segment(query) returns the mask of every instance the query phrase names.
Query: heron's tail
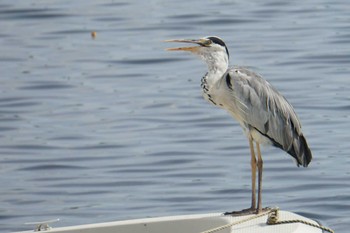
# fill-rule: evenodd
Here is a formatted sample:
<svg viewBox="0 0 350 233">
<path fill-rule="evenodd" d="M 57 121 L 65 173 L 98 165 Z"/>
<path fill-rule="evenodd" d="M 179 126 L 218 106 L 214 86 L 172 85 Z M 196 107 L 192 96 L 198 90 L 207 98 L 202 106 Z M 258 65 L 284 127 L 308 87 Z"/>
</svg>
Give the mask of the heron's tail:
<svg viewBox="0 0 350 233">
<path fill-rule="evenodd" d="M 300 135 L 294 138 L 293 142 L 291 147 L 287 152 L 295 158 L 298 166 L 301 165 L 306 168 L 312 159 L 312 155 L 311 151 L 303 134 Z"/>
</svg>

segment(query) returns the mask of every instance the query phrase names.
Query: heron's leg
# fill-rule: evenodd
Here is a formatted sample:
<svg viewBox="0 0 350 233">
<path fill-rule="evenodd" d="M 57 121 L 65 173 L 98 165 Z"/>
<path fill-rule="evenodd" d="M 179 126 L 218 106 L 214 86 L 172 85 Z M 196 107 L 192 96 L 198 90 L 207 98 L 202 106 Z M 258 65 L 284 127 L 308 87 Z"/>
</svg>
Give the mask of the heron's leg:
<svg viewBox="0 0 350 233">
<path fill-rule="evenodd" d="M 251 173 L 252 191 L 251 209 L 254 210 L 255 210 L 256 206 L 256 166 L 257 168 L 256 159 L 254 148 L 253 141 L 251 137 L 249 137 L 249 143 L 251 155 Z"/>
<path fill-rule="evenodd" d="M 249 143 L 251 155 L 251 165 L 252 191 L 252 200 L 251 207 L 240 211 L 235 211 L 223 213 L 226 215 L 232 215 L 237 216 L 249 214 L 253 214 L 257 212 L 256 207 L 256 171 L 257 165 L 255 153 L 254 148 L 253 140 L 250 136 L 249 139 Z"/>
<path fill-rule="evenodd" d="M 260 146 L 257 142 L 256 144 L 258 157 L 257 165 L 258 169 L 258 196 L 257 213 L 263 212 L 262 211 L 262 180 L 263 166 L 263 162 L 261 154 Z"/>
</svg>

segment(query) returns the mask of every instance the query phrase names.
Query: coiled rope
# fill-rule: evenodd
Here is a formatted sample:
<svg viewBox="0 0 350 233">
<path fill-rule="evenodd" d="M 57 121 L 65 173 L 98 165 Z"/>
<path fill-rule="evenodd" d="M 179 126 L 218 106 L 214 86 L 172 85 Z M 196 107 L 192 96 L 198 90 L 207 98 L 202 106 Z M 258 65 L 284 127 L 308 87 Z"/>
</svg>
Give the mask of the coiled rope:
<svg viewBox="0 0 350 233">
<path fill-rule="evenodd" d="M 300 219 L 288 220 L 279 221 L 279 210 L 278 208 L 274 208 L 269 211 L 268 218 L 266 223 L 269 225 L 287 224 L 294 223 L 300 223 L 311 226 L 317 228 L 322 229 L 320 230 L 326 231 L 330 233 L 334 233 L 335 232 L 331 229 L 327 227 L 317 224 L 313 223 L 303 220 Z"/>
<path fill-rule="evenodd" d="M 267 211 L 247 218 L 234 222 L 221 226 L 204 231 L 200 232 L 203 233 L 214 233 L 243 223 L 262 217 L 268 215 L 267 222 L 265 222 L 269 225 L 287 224 L 294 223 L 300 223 L 314 227 L 318 228 L 324 231 L 326 231 L 330 233 L 334 233 L 335 232 L 331 229 L 321 225 L 316 224 L 306 221 L 298 219 L 287 220 L 279 221 L 279 207 L 274 207 L 276 208 L 272 208 Z"/>
</svg>

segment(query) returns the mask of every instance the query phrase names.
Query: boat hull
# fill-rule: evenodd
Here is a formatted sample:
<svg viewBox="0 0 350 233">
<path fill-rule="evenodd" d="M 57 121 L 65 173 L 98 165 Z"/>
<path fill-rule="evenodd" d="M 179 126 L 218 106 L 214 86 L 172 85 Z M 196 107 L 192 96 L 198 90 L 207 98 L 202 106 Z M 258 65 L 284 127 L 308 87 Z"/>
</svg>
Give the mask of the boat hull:
<svg viewBox="0 0 350 233">
<path fill-rule="evenodd" d="M 129 220 L 102 223 L 81 225 L 76 226 L 53 228 L 40 231 L 48 231 L 52 233 L 121 233 L 194 233 L 209 232 L 219 227 L 224 227 L 217 233 L 229 233 L 233 232 L 238 233 L 248 232 L 261 233 L 281 233 L 322 233 L 320 229 L 300 223 L 293 223 L 274 225 L 270 225 L 266 224 L 267 216 L 261 216 L 254 219 L 254 215 L 236 216 L 225 215 L 217 213 L 213 213 L 211 214 L 201 214 L 163 217 Z M 279 219 L 280 221 L 297 219 L 309 222 L 317 225 L 317 222 L 288 211 L 279 211 Z M 29 233 L 34 231 L 25 231 Z M 251 220 L 244 221 L 249 218 Z"/>
</svg>

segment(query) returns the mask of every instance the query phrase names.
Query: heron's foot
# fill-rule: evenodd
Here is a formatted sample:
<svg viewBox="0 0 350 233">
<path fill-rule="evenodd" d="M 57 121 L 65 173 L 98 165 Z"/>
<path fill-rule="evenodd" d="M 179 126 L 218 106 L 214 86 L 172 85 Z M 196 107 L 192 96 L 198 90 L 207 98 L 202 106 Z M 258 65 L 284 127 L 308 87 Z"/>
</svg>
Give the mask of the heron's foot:
<svg viewBox="0 0 350 233">
<path fill-rule="evenodd" d="M 239 211 L 225 212 L 224 215 L 239 216 L 249 215 L 254 214 L 259 214 L 269 211 L 271 208 L 268 207 L 260 209 L 260 210 L 255 208 L 249 207 L 251 208 L 244 209 Z"/>
<path fill-rule="evenodd" d="M 257 209 L 256 210 L 256 214 L 259 214 L 267 212 L 271 210 L 271 208 L 270 207 L 266 207 L 264 208 L 259 209 L 261 210 Z"/>
<path fill-rule="evenodd" d="M 257 213 L 257 209 L 255 208 L 249 207 L 251 208 L 244 209 L 239 211 L 225 212 L 224 215 L 240 216 L 248 215 L 252 214 L 256 214 Z"/>
</svg>

